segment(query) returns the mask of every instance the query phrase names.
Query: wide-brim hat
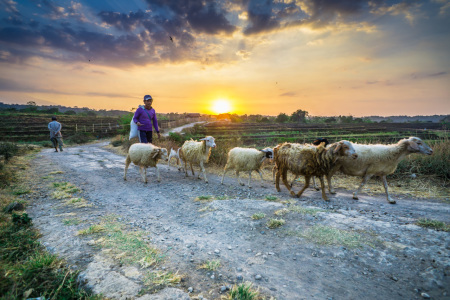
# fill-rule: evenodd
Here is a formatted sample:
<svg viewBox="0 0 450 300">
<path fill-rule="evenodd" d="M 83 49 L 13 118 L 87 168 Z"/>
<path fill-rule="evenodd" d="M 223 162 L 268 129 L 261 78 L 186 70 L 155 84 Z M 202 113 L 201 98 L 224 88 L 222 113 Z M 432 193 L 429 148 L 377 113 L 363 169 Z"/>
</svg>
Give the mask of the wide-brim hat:
<svg viewBox="0 0 450 300">
<path fill-rule="evenodd" d="M 152 100 L 152 97 L 149 95 L 145 95 L 144 97 L 144 101 L 151 100 Z"/>
</svg>

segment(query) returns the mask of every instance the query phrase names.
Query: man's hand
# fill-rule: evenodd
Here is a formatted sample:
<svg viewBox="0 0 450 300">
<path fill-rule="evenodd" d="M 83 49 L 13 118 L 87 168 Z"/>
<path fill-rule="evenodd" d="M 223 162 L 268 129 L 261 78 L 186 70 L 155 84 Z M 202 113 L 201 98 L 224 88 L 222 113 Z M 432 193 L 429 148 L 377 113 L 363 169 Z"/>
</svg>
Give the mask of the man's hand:
<svg viewBox="0 0 450 300">
<path fill-rule="evenodd" d="M 137 124 L 137 126 L 142 126 L 142 125 L 139 121 L 135 124 Z"/>
<path fill-rule="evenodd" d="M 161 136 L 159 132 L 157 134 L 159 140 L 161 137 Z"/>
</svg>

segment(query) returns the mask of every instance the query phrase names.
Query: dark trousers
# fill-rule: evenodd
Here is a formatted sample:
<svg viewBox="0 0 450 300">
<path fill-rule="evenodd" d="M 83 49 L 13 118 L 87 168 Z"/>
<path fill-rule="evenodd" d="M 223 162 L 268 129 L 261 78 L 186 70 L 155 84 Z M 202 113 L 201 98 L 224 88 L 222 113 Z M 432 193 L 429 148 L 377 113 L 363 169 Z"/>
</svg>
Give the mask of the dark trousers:
<svg viewBox="0 0 450 300">
<path fill-rule="evenodd" d="M 138 130 L 139 134 L 139 139 L 140 143 L 152 143 L 152 131 L 146 131 Z"/>
</svg>

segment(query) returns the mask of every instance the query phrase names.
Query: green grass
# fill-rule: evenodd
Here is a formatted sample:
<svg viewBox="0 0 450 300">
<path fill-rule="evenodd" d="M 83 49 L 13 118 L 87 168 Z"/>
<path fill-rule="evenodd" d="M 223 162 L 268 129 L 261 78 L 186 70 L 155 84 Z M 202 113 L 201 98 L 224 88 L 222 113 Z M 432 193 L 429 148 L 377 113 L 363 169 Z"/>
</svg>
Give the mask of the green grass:
<svg viewBox="0 0 450 300">
<path fill-rule="evenodd" d="M 250 217 L 254 220 L 259 220 L 265 217 L 266 215 L 263 213 L 256 213 L 254 214 Z"/>
<path fill-rule="evenodd" d="M 157 271 L 155 272 L 149 272 L 145 275 L 144 280 L 143 279 L 145 285 L 150 286 L 172 286 L 177 284 L 181 282 L 182 278 L 182 276 L 178 274 L 178 272 L 172 273 L 174 272 L 165 272 Z"/>
<path fill-rule="evenodd" d="M 77 225 L 81 223 L 82 221 L 76 218 L 72 218 L 70 219 L 65 219 L 63 220 L 63 224 L 67 226 Z"/>
<path fill-rule="evenodd" d="M 271 228 L 269 229 L 274 229 L 279 227 L 285 224 L 285 220 L 281 219 L 270 219 L 267 223 L 267 227 Z"/>
<path fill-rule="evenodd" d="M 427 228 L 433 229 L 437 231 L 441 231 L 450 232 L 450 224 L 448 224 L 444 222 L 436 220 L 428 219 L 424 218 L 420 218 L 416 223 L 417 225 L 422 227 Z"/>
<path fill-rule="evenodd" d="M 297 234 L 300 236 L 317 244 L 331 246 L 329 245 L 339 246 L 343 246 L 349 248 L 359 248 L 366 244 L 372 247 L 372 238 L 365 236 L 353 231 L 348 231 L 328 226 L 320 225 L 316 225 L 310 228 L 309 228 L 302 233 Z"/>
<path fill-rule="evenodd" d="M 252 283 L 246 282 L 248 283 L 241 283 L 243 284 L 233 286 L 227 298 L 229 300 L 257 300 L 262 298 L 259 293 L 259 292 L 254 290 L 252 287 Z"/>
<path fill-rule="evenodd" d="M 279 199 L 275 196 L 271 196 L 269 195 L 265 197 L 265 200 L 268 201 L 276 201 Z"/>
<path fill-rule="evenodd" d="M 207 261 L 203 263 L 203 264 L 199 266 L 199 269 L 205 269 L 209 271 L 214 271 L 218 269 L 221 265 L 220 260 L 210 260 L 212 261 Z"/>
<path fill-rule="evenodd" d="M 213 196 L 205 195 L 200 196 L 196 197 L 194 201 L 203 201 L 212 200 L 213 198 Z"/>
<path fill-rule="evenodd" d="M 119 222 L 115 216 L 108 216 L 103 218 L 102 222 L 100 224 L 94 225 L 84 230 L 79 232 L 79 234 L 87 235 L 88 234 L 97 234 L 100 238 L 96 241 L 96 245 L 102 248 L 111 250 L 110 253 L 116 259 L 125 264 L 138 264 L 143 268 L 155 265 L 163 261 L 164 255 L 159 252 L 156 248 L 152 247 L 149 243 L 144 240 L 145 232 L 136 231 L 130 232 L 125 230 L 125 226 Z"/>
</svg>

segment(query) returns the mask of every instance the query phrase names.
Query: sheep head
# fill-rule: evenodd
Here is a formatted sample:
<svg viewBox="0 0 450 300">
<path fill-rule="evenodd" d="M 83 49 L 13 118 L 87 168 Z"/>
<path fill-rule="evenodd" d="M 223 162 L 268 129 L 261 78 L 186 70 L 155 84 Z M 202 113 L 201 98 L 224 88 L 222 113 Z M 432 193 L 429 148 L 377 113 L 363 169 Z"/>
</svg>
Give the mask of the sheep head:
<svg viewBox="0 0 450 300">
<path fill-rule="evenodd" d="M 152 158 L 155 159 L 161 159 L 165 161 L 169 160 L 168 159 L 168 152 L 166 148 L 155 148 L 152 154 Z"/>
<path fill-rule="evenodd" d="M 205 145 L 209 147 L 214 148 L 216 147 L 215 140 L 212 136 L 206 136 L 206 137 L 199 140 L 204 141 Z"/>
<path fill-rule="evenodd" d="M 274 153 L 273 149 L 266 147 L 268 148 L 265 148 L 261 150 L 260 151 L 264 153 L 265 153 L 265 158 L 272 159 L 273 159 L 273 153 Z"/>
<path fill-rule="evenodd" d="M 408 139 L 400 141 L 406 143 L 407 147 L 407 150 L 412 153 L 420 153 L 428 155 L 432 155 L 433 151 L 428 145 L 419 138 L 417 137 L 409 137 Z"/>
<path fill-rule="evenodd" d="M 333 153 L 339 153 L 339 156 L 344 156 L 351 157 L 354 159 L 355 159 L 359 156 L 358 155 L 355 150 L 350 141 L 343 140 L 334 144 L 336 144 L 335 150 L 334 148 Z"/>
</svg>

